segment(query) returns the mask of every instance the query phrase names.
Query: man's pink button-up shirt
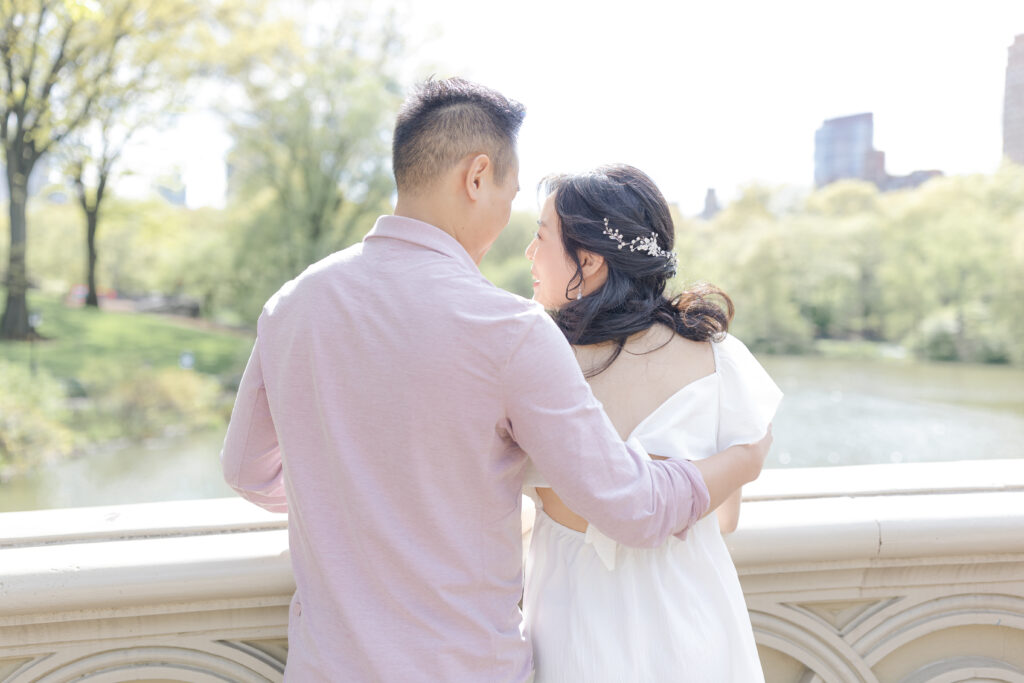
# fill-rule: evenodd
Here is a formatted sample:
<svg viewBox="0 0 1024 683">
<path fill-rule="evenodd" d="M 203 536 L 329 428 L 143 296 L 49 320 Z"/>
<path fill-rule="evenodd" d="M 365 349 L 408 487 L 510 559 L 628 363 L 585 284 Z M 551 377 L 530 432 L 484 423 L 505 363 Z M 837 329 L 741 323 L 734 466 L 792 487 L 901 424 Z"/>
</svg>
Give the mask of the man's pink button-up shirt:
<svg viewBox="0 0 1024 683">
<path fill-rule="evenodd" d="M 531 648 L 521 632 L 521 492 L 527 457 L 568 505 L 614 539 L 629 545 L 654 545 L 689 527 L 707 511 L 708 492 L 693 464 L 678 460 L 655 461 L 625 447 L 588 387 L 562 334 L 539 305 L 489 284 L 460 244 L 440 229 L 410 218 L 382 216 L 363 242 L 316 263 L 270 298 L 259 320 L 257 340 L 240 386 L 221 458 L 226 479 L 242 496 L 267 509 L 289 513 L 290 552 L 297 586 L 289 617 L 288 681 L 526 681 L 532 673 Z"/>
</svg>

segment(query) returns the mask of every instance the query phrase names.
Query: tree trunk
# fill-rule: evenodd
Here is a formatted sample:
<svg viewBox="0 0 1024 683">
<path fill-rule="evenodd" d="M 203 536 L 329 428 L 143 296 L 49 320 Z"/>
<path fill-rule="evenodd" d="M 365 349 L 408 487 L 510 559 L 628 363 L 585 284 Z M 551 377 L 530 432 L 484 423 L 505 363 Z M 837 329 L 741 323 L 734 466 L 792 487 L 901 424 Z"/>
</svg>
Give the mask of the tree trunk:
<svg viewBox="0 0 1024 683">
<path fill-rule="evenodd" d="M 11 239 L 6 283 L 7 287 L 6 304 L 0 326 L 0 338 L 6 339 L 23 340 L 28 338 L 30 333 L 28 316 L 27 297 L 28 284 L 26 262 L 26 213 L 28 172 L 24 170 L 8 168 L 8 185 L 10 193 L 9 211 Z"/>
<path fill-rule="evenodd" d="M 90 211 L 86 210 L 87 226 L 87 279 L 88 291 L 85 302 L 86 306 L 98 308 L 98 297 L 96 285 L 95 271 L 97 259 L 97 254 L 95 242 L 97 228 L 98 210 L 95 209 Z"/>
</svg>

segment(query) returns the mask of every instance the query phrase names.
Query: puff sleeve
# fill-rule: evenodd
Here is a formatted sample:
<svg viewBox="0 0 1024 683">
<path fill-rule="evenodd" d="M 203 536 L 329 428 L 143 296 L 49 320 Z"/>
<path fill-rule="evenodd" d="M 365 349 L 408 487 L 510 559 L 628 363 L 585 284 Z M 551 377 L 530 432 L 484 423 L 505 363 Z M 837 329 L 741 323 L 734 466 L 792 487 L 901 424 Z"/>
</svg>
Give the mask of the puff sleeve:
<svg viewBox="0 0 1024 683">
<path fill-rule="evenodd" d="M 730 334 L 723 341 L 715 343 L 716 360 L 721 381 L 717 444 L 720 451 L 736 445 L 756 442 L 765 434 L 776 413 L 783 394 L 765 370 L 741 341 Z"/>
</svg>

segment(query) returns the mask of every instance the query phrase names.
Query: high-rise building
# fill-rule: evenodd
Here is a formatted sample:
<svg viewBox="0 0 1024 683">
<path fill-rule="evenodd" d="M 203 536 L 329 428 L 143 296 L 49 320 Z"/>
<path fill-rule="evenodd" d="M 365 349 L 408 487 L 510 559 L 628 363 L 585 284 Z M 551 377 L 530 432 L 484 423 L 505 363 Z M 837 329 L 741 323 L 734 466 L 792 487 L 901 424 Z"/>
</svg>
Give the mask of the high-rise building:
<svg viewBox="0 0 1024 683">
<path fill-rule="evenodd" d="M 1003 155 L 1019 164 L 1024 164 L 1024 34 L 1016 36 L 1014 43 L 1008 49 L 1008 54 L 1004 98 L 1003 125 Z"/>
<path fill-rule="evenodd" d="M 884 153 L 873 149 L 873 113 L 863 113 L 826 120 L 815 133 L 815 185 L 820 188 L 839 179 L 859 179 L 879 183 L 884 178 L 885 170 Z"/>
<path fill-rule="evenodd" d="M 700 215 L 701 218 L 705 220 L 710 220 L 721 211 L 721 207 L 714 188 L 708 188 L 705 198 L 704 209 Z"/>
<path fill-rule="evenodd" d="M 894 176 L 887 173 L 885 152 L 873 148 L 873 113 L 864 113 L 825 120 L 815 135 L 815 186 L 819 188 L 839 180 L 854 179 L 872 182 L 882 191 L 905 189 L 915 187 L 932 178 L 943 175 L 939 170 L 918 170 L 903 176 Z"/>
</svg>

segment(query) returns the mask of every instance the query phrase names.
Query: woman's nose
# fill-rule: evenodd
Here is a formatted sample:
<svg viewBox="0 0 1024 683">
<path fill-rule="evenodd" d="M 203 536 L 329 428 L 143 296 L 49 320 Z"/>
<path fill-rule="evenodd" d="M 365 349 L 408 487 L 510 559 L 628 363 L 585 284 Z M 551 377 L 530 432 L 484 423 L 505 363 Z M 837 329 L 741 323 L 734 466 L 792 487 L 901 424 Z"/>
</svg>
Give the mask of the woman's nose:
<svg viewBox="0 0 1024 683">
<path fill-rule="evenodd" d="M 533 238 L 529 243 L 526 248 L 525 253 L 525 257 L 529 260 L 533 260 L 535 249 L 536 238 Z"/>
</svg>

